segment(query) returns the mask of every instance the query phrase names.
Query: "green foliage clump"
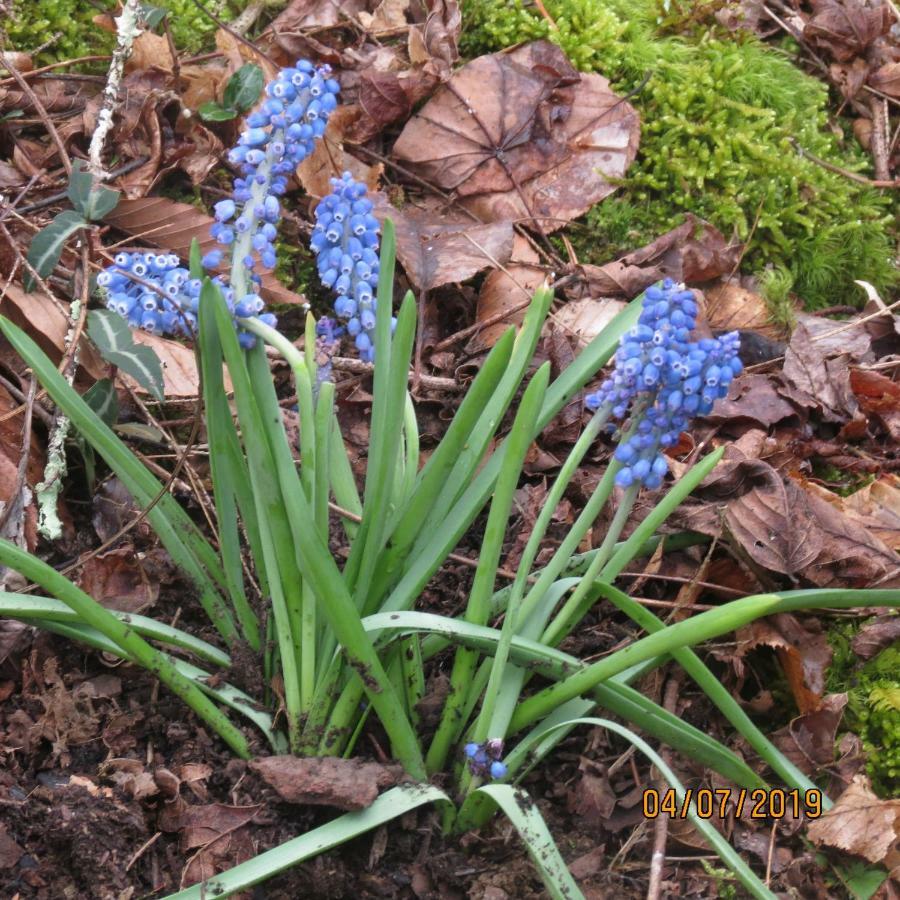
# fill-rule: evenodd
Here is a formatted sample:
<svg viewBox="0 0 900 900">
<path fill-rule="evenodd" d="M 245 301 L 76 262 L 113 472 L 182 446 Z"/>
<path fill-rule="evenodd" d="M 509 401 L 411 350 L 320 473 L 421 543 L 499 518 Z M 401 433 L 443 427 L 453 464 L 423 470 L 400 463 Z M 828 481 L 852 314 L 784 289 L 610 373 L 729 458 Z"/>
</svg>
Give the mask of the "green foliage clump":
<svg viewBox="0 0 900 900">
<path fill-rule="evenodd" d="M 113 34 L 97 27 L 92 20 L 94 16 L 105 11 L 115 16 L 117 7 L 109 1 L 105 5 L 85 3 L 80 0 L 13 0 L 10 14 L 2 26 L 9 45 L 16 50 L 28 52 L 48 46 L 38 57 L 38 63 L 43 64 L 89 55 L 110 53 L 115 43 Z M 217 25 L 190 0 L 144 3 L 146 9 L 163 8 L 168 11 L 169 21 L 176 47 L 181 51 L 195 53 L 211 45 Z M 228 20 L 245 6 L 245 0 L 219 0 L 207 4 L 216 15 Z"/>
<path fill-rule="evenodd" d="M 744 267 L 760 272 L 770 265 L 789 274 L 795 290 L 811 308 L 863 299 L 852 281 L 864 278 L 883 291 L 897 280 L 888 225 L 894 220 L 890 198 L 826 169 L 800 154 L 798 147 L 853 172 L 865 168 L 868 160 L 852 143 L 845 148 L 827 128 L 826 88 L 795 66 L 781 49 L 770 47 L 749 36 L 718 38 L 710 31 L 691 38 L 660 34 L 655 0 L 547 0 L 545 5 L 556 26 L 516 0 L 469 0 L 461 45 L 468 54 L 486 53 L 518 42 L 544 38 L 559 44 L 579 70 L 602 72 L 620 93 L 639 90 L 632 100 L 642 117 L 640 152 L 616 200 L 597 205 L 586 217 L 584 234 L 573 243 L 586 260 L 599 261 L 648 241 L 683 221 L 689 211 L 748 243 Z"/>
<path fill-rule="evenodd" d="M 860 737 L 867 756 L 867 772 L 877 793 L 885 797 L 894 797 L 900 790 L 900 673 L 900 642 L 894 643 L 860 668 L 850 645 L 855 625 L 831 630 L 829 637 L 834 653 L 827 684 L 828 691 L 846 691 L 849 697 L 842 725 Z"/>
<path fill-rule="evenodd" d="M 109 53 L 114 45 L 114 36 L 96 26 L 91 19 L 103 10 L 79 0 L 13 0 L 9 15 L 2 24 L 8 46 L 15 51 L 31 52 L 47 46 L 47 50 L 38 55 L 37 63 L 43 64 L 90 55 Z"/>
</svg>

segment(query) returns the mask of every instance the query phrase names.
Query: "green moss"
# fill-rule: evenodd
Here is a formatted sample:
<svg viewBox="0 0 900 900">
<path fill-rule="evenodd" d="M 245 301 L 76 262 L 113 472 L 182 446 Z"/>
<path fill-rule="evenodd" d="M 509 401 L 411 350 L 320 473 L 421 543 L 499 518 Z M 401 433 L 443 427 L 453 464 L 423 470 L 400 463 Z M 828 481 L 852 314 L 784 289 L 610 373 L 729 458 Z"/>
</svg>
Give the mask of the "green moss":
<svg viewBox="0 0 900 900">
<path fill-rule="evenodd" d="M 867 758 L 866 768 L 876 793 L 885 797 L 897 796 L 900 786 L 900 640 L 888 647 L 862 667 L 851 647 L 851 640 L 858 627 L 854 624 L 834 627 L 829 634 L 829 641 L 834 651 L 834 658 L 828 674 L 827 690 L 849 693 L 842 727 L 860 736 Z"/>
<path fill-rule="evenodd" d="M 116 15 L 116 5 L 108 0 L 86 3 L 82 0 L 13 0 L 10 15 L 2 25 L 8 44 L 16 50 L 34 51 L 47 45 L 47 49 L 40 53 L 37 62 L 44 64 L 89 55 L 110 53 L 115 43 L 115 36 L 93 24 L 92 17 L 104 12 Z M 196 53 L 213 45 L 213 35 L 217 27 L 191 0 L 170 0 L 161 3 L 155 1 L 144 5 L 167 9 L 174 40 L 178 50 Z M 207 4 L 213 13 L 227 21 L 244 8 L 247 0 L 215 0 Z"/>
<path fill-rule="evenodd" d="M 661 34 L 655 0 L 547 0 L 545 5 L 557 28 L 516 0 L 469 0 L 465 8 L 462 47 L 470 56 L 542 37 L 558 43 L 579 69 L 604 73 L 619 92 L 633 91 L 649 80 L 632 100 L 643 118 L 639 155 L 615 201 L 607 201 L 592 210 L 574 244 L 584 261 L 600 262 L 650 240 L 682 221 L 686 212 L 695 213 L 749 244 L 744 257 L 744 269 L 761 273 L 770 265 L 789 274 L 795 290 L 811 308 L 862 300 L 854 279 L 866 279 L 884 291 L 897 281 L 889 229 L 895 210 L 889 197 L 825 169 L 798 153 L 795 144 L 850 171 L 862 171 L 869 162 L 851 139 L 843 143 L 827 128 L 826 87 L 794 66 L 785 52 L 748 36 L 720 38 L 709 32 L 690 37 Z"/>
<path fill-rule="evenodd" d="M 783 266 L 768 267 L 759 277 L 760 292 L 766 304 L 770 320 L 787 334 L 793 330 L 796 318 L 791 293 L 794 286 L 795 278 L 792 272 Z"/>
</svg>

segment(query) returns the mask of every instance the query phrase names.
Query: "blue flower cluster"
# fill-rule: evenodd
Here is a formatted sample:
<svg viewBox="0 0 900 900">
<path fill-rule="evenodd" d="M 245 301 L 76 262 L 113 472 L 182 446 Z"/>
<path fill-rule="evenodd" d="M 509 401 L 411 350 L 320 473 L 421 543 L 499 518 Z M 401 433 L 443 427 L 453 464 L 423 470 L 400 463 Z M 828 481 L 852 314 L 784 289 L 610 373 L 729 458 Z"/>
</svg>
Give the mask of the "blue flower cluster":
<svg viewBox="0 0 900 900">
<path fill-rule="evenodd" d="M 469 743 L 465 745 L 464 751 L 467 758 L 468 766 L 473 775 L 498 779 L 505 777 L 507 773 L 507 767 L 501 760 L 503 749 L 503 739 L 489 739 L 482 744 L 474 743 Z"/>
<path fill-rule="evenodd" d="M 107 292 L 107 307 L 125 317 L 130 325 L 158 335 L 170 334 L 192 337 L 196 329 L 198 305 L 202 283 L 201 279 L 192 279 L 188 270 L 182 266 L 177 255 L 146 252 L 119 252 L 114 259 L 114 263 L 98 275 L 97 284 Z M 256 317 L 267 325 L 275 326 L 275 315 L 263 313 L 263 301 L 255 294 L 246 296 L 236 301 L 234 291 L 215 277 L 214 282 L 219 286 L 235 318 Z M 255 344 L 254 336 L 239 327 L 235 321 L 239 340 L 242 346 L 249 348 Z"/>
<path fill-rule="evenodd" d="M 273 268 L 276 261 L 274 242 L 281 209 L 279 198 L 285 193 L 288 181 L 296 166 L 313 152 L 315 141 L 324 134 L 329 115 L 336 108 L 339 83 L 332 78 L 329 66 L 315 67 L 306 60 L 299 60 L 294 67 L 283 69 L 266 88 L 266 99 L 259 110 L 252 113 L 247 120 L 248 128 L 241 134 L 238 144 L 229 153 L 229 162 L 241 167 L 241 177 L 235 179 L 233 197 L 219 202 L 214 207 L 216 221 L 210 233 L 223 246 L 233 245 L 233 262 L 252 272 L 257 257 L 266 268 Z"/>
<path fill-rule="evenodd" d="M 587 397 L 586 404 L 592 410 L 608 409 L 612 418 L 620 420 L 631 417 L 630 435 L 617 446 L 614 457 L 623 465 L 615 479 L 619 486 L 643 485 L 651 490 L 659 487 L 668 468 L 662 450 L 675 444 L 693 416 L 709 414 L 716 400 L 726 395 L 731 381 L 743 369 L 738 354 L 740 341 L 737 332 L 692 342 L 689 336 L 696 325 L 697 307 L 692 294 L 668 279 L 647 289 L 638 324 L 622 337 L 617 353 L 614 371 L 597 392 Z"/>
<path fill-rule="evenodd" d="M 354 180 L 348 171 L 342 177 L 331 179 L 332 192 L 321 200 L 315 211 L 316 221 L 311 240 L 312 250 L 316 253 L 319 276 L 325 286 L 333 289 L 337 295 L 334 307 L 336 315 L 345 322 L 347 331 L 355 340 L 361 359 L 371 363 L 374 359 L 374 338 L 377 288 L 379 273 L 379 223 L 372 213 L 373 203 L 366 196 L 366 186 Z"/>
<path fill-rule="evenodd" d="M 235 319 L 255 317 L 274 328 L 275 316 L 263 313 L 264 304 L 258 292 L 261 277 L 253 272 L 258 259 L 268 269 L 276 264 L 274 243 L 281 214 L 280 196 L 286 191 L 288 180 L 298 164 L 312 153 L 316 140 L 323 136 L 329 115 L 336 108 L 339 85 L 328 66 L 316 67 L 302 59 L 294 67 L 283 69 L 266 88 L 266 98 L 259 110 L 251 114 L 237 144 L 229 153 L 229 161 L 241 167 L 241 177 L 235 179 L 233 196 L 214 205 L 215 220 L 210 233 L 222 246 L 232 246 L 232 266 L 229 288 L 215 278 Z M 193 279 L 174 254 L 119 253 L 114 264 L 98 275 L 98 285 L 107 290 L 107 306 L 125 316 L 131 325 L 156 334 L 192 335 L 195 329 L 201 281 Z M 219 268 L 224 254 L 218 248 L 203 256 L 203 267 L 208 270 Z M 252 347 L 256 341 L 252 335 L 236 325 L 241 346 Z"/>
</svg>

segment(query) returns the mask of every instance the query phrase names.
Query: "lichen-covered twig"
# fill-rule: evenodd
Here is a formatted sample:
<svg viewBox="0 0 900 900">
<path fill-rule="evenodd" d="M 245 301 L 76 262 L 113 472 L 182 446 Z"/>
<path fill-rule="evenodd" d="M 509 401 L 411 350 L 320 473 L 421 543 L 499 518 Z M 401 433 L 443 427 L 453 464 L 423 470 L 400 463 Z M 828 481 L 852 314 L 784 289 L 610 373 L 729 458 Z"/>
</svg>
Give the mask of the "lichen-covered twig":
<svg viewBox="0 0 900 900">
<path fill-rule="evenodd" d="M 88 150 L 88 167 L 97 181 L 103 180 L 105 175 L 102 162 L 102 154 L 108 135 L 111 130 L 126 59 L 130 55 L 134 41 L 140 32 L 138 0 L 125 0 L 121 15 L 116 18 L 117 30 L 117 44 L 110 63 L 101 107 Z M 59 414 L 50 435 L 47 452 L 47 461 L 42 482 L 36 486 L 35 492 L 38 508 L 38 526 L 41 533 L 49 539 L 56 539 L 63 533 L 58 511 L 58 501 L 66 471 L 65 443 L 71 423 L 65 415 Z M 71 361 L 63 375 L 72 384 L 78 365 L 78 345 L 86 317 L 89 292 L 90 263 L 87 246 L 82 243 L 82 285 L 79 297 L 73 298 L 69 312 L 69 327 L 65 338 L 64 351 L 72 350 Z"/>
<path fill-rule="evenodd" d="M 96 126 L 91 138 L 88 154 L 89 158 L 88 167 L 97 179 L 103 178 L 102 154 L 106 140 L 113 123 L 114 114 L 118 104 L 118 96 L 126 60 L 130 56 L 134 41 L 141 32 L 139 16 L 139 0 L 125 0 L 121 14 L 115 19 L 117 30 L 117 43 L 109 66 L 106 84 L 103 93 L 103 99 Z"/>
</svg>

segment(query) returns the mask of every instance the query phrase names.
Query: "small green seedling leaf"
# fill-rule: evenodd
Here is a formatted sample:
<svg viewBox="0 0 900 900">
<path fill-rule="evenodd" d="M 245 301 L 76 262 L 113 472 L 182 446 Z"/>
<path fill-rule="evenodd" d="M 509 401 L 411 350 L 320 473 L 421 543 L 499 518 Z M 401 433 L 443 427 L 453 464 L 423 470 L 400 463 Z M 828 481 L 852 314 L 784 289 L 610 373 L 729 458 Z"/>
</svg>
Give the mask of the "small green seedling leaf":
<svg viewBox="0 0 900 900">
<path fill-rule="evenodd" d="M 241 112 L 246 112 L 258 101 L 264 86 L 264 75 L 261 67 L 251 63 L 246 63 L 231 76 L 225 88 L 223 100 L 225 108 L 231 108 Z"/>
<path fill-rule="evenodd" d="M 214 102 L 205 102 L 198 108 L 198 112 L 201 119 L 208 122 L 229 121 L 237 117 L 238 113 L 235 109 L 228 107 L 224 107 Z"/>
<path fill-rule="evenodd" d="M 76 211 L 88 220 L 97 220 L 101 219 L 116 207 L 121 193 L 101 186 L 94 187 L 94 179 L 90 172 L 84 170 L 82 160 L 74 160 L 73 169 L 69 179 L 67 194 Z"/>
<path fill-rule="evenodd" d="M 45 278 L 52 272 L 59 260 L 65 242 L 76 230 L 88 224 L 83 216 L 73 210 L 65 210 L 57 215 L 52 222 L 33 237 L 27 256 L 28 261 L 41 278 Z M 27 272 L 23 281 L 26 292 L 30 292 L 34 289 L 36 281 L 31 273 Z"/>
<path fill-rule="evenodd" d="M 104 378 L 99 380 L 83 394 L 83 399 L 88 405 L 101 419 L 107 425 L 112 427 L 118 418 L 119 408 L 118 397 L 112 379 Z"/>
<path fill-rule="evenodd" d="M 130 375 L 145 389 L 159 400 L 163 400 L 163 379 L 161 362 L 155 352 L 149 347 L 135 343 L 131 331 L 126 322 L 119 314 L 109 310 L 94 310 L 88 313 L 87 325 L 88 333 L 104 359 Z"/>
<path fill-rule="evenodd" d="M 202 263 L 203 254 L 197 239 L 192 238 L 189 254 L 189 268 L 191 279 L 202 279 L 205 275 Z"/>
<path fill-rule="evenodd" d="M 168 14 L 168 10 L 162 7 L 158 7 L 147 3 L 141 4 L 141 17 L 147 29 L 152 31 L 158 27 Z"/>
<path fill-rule="evenodd" d="M 90 194 L 93 187 L 93 177 L 91 173 L 84 170 L 83 160 L 77 159 L 72 162 L 72 171 L 69 177 L 69 182 L 67 190 L 67 194 L 75 210 L 86 218 L 88 217 L 89 201 Z"/>
</svg>

